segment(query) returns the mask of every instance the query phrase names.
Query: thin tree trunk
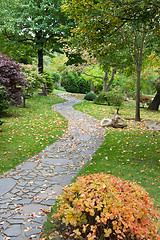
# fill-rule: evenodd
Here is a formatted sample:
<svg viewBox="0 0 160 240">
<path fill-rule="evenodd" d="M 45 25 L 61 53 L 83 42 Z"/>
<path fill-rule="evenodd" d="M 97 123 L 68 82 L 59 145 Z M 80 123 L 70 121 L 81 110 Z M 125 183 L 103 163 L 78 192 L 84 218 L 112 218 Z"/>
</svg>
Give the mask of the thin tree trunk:
<svg viewBox="0 0 160 240">
<path fill-rule="evenodd" d="M 38 70 L 39 74 L 43 74 L 43 48 L 42 46 L 39 50 L 38 48 Z"/>
<path fill-rule="evenodd" d="M 116 71 L 113 67 L 112 71 L 112 75 L 110 80 L 106 88 L 106 91 L 109 91 L 111 85 L 114 80 L 114 77 L 116 73 Z"/>
<path fill-rule="evenodd" d="M 136 95 L 136 112 L 135 119 L 136 121 L 140 121 L 141 120 L 140 117 L 140 79 L 141 69 L 137 69 L 137 80 Z"/>
<path fill-rule="evenodd" d="M 108 76 L 108 72 L 106 70 L 105 75 L 103 79 L 103 92 L 106 92 L 107 90 L 106 83 L 107 85 Z"/>
<path fill-rule="evenodd" d="M 42 35 L 42 31 L 38 31 L 40 32 L 37 32 L 36 37 L 37 35 L 37 40 L 38 56 L 38 70 L 39 74 L 43 74 L 43 43 L 41 41 Z M 42 95 L 47 96 L 46 84 L 45 81 L 42 89 Z"/>
<path fill-rule="evenodd" d="M 23 108 L 27 107 L 26 106 L 26 100 L 25 102 L 26 98 L 25 100 L 25 95 L 23 93 Z"/>
<path fill-rule="evenodd" d="M 160 103 L 160 90 L 158 91 L 157 92 L 152 102 L 149 107 L 149 110 L 154 110 L 158 111 L 158 110 Z"/>
<path fill-rule="evenodd" d="M 144 43 L 146 34 L 145 30 L 145 26 L 143 26 L 141 39 L 137 39 L 139 38 L 139 36 L 136 30 L 134 30 L 134 36 L 135 40 L 134 45 L 134 51 L 136 67 L 137 80 L 136 97 L 136 110 L 135 119 L 136 121 L 140 121 L 141 120 L 140 117 L 140 84 L 141 70 L 143 57 Z"/>
</svg>

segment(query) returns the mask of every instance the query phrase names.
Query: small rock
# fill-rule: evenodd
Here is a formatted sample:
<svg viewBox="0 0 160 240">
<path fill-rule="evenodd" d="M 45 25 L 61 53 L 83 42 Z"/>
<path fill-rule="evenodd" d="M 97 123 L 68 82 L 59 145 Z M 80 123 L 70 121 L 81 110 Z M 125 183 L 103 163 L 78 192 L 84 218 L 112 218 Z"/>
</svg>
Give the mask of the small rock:
<svg viewBox="0 0 160 240">
<path fill-rule="evenodd" d="M 150 120 L 146 122 L 145 123 L 146 127 L 154 131 L 160 131 L 160 123 Z"/>
<path fill-rule="evenodd" d="M 118 114 L 114 114 L 112 118 L 112 126 L 116 128 L 123 128 L 127 126 L 127 125 L 124 121 L 124 120 L 120 118 Z"/>
<path fill-rule="evenodd" d="M 103 127 L 107 126 L 105 127 L 111 127 L 112 125 L 112 120 L 108 118 L 104 118 L 101 122 L 101 126 Z"/>
</svg>

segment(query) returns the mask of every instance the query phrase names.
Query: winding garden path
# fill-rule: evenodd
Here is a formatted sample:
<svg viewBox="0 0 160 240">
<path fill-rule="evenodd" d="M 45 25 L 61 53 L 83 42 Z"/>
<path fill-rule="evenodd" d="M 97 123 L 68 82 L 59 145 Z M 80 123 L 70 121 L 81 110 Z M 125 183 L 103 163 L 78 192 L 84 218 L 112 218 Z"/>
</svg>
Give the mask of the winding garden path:
<svg viewBox="0 0 160 240">
<path fill-rule="evenodd" d="M 83 166 L 86 162 L 90 160 L 92 156 L 102 143 L 104 139 L 105 130 L 100 125 L 99 121 L 88 115 L 77 111 L 72 108 L 73 105 L 81 102 L 81 101 L 71 97 L 67 94 L 60 94 L 60 96 L 69 101 L 54 105 L 53 109 L 60 113 L 68 119 L 69 125 L 68 129 L 64 135 L 56 142 L 45 149 L 38 155 L 17 166 L 16 169 L 10 171 L 0 176 L 0 240 L 4 239 L 17 240 L 30 240 L 28 239 L 38 240 L 44 223 L 47 218 L 47 210 L 55 203 L 57 196 L 61 194 L 64 186 L 70 183 L 72 179 Z"/>
</svg>

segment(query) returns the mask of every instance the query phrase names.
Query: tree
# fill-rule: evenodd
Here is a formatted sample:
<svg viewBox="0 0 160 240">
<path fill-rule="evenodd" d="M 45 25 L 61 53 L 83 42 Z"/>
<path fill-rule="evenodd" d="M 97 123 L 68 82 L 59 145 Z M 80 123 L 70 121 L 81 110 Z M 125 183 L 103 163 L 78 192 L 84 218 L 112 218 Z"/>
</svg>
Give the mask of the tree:
<svg viewBox="0 0 160 240">
<path fill-rule="evenodd" d="M 149 107 L 149 110 L 158 110 L 159 109 L 160 101 L 160 76 L 155 83 L 155 85 L 157 92 L 152 102 Z"/>
<path fill-rule="evenodd" d="M 138 122 L 140 119 L 140 79 L 143 61 L 144 57 L 154 48 L 158 50 L 159 26 L 159 5 L 157 0 L 151 1 L 147 0 L 137 1 L 132 0 L 120 1 L 89 0 L 83 1 L 65 0 L 64 2 L 63 9 L 70 17 L 75 19 L 75 27 L 73 30 L 73 34 L 78 46 L 83 46 L 89 53 L 93 55 L 101 61 L 112 66 L 120 66 L 129 67 L 130 71 L 136 70 L 137 80 L 136 114 L 135 118 Z"/>
<path fill-rule="evenodd" d="M 44 51 L 48 52 L 49 50 L 60 52 L 63 45 L 63 42 L 59 40 L 65 37 L 69 32 L 69 23 L 72 21 L 67 21 L 64 15 L 61 11 L 61 0 L 21 0 L 23 1 L 17 0 L 11 3 L 10 1 L 2 4 L 2 8 L 3 20 L 1 28 L 1 31 L 7 38 L 12 44 L 23 43 L 28 43 L 37 51 L 38 59 L 38 65 L 39 73 L 43 74 L 43 59 Z M 44 94 L 46 94 L 44 87 Z"/>
<path fill-rule="evenodd" d="M 29 84 L 28 82 L 24 80 L 24 76 L 21 72 L 21 68 L 19 64 L 13 61 L 9 58 L 5 56 L 0 53 L 0 83 L 5 87 L 6 91 L 9 96 L 9 100 L 11 100 L 13 105 L 17 105 L 22 103 L 23 92 L 23 88 L 24 88 L 30 85 Z"/>
</svg>

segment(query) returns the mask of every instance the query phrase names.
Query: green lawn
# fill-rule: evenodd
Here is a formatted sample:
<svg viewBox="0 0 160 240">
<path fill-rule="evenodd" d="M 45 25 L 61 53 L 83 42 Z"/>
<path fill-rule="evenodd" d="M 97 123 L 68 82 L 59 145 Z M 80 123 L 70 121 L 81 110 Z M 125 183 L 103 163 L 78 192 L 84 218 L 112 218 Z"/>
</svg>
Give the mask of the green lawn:
<svg viewBox="0 0 160 240">
<path fill-rule="evenodd" d="M 106 128 L 106 132 L 105 139 L 102 145 L 98 150 L 93 157 L 81 170 L 73 180 L 74 182 L 77 178 L 77 177 L 83 174 L 85 175 L 99 172 L 103 172 L 107 174 L 112 174 L 117 177 L 123 178 L 131 181 L 135 181 L 146 189 L 149 193 L 150 197 L 154 199 L 155 205 L 158 209 L 160 206 L 159 200 L 160 186 L 160 178 L 159 174 L 160 170 L 160 134 L 147 129 L 144 123 L 146 119 L 151 119 L 160 122 L 160 112 L 153 111 L 149 111 L 146 109 L 141 109 L 141 115 L 142 121 L 138 122 L 134 121 L 135 113 L 135 106 L 134 101 L 130 103 L 125 103 L 123 107 L 120 111 L 120 115 L 126 122 L 128 126 L 123 129 Z M 101 120 L 105 117 L 111 118 L 116 111 L 117 108 L 93 104 L 92 102 L 85 101 L 82 103 L 74 106 L 75 110 L 81 111 Z M 52 217 L 53 212 L 56 212 L 56 203 L 50 213 L 49 212 L 48 219 L 44 226 L 44 230 L 42 236 L 45 240 L 52 239 L 64 239 L 55 233 L 57 228 L 59 231 L 59 225 L 56 226 L 56 221 Z M 83 98 L 83 96 L 72 94 L 73 97 Z"/>
<path fill-rule="evenodd" d="M 67 127 L 67 120 L 58 113 L 53 110 L 51 105 L 65 101 L 55 95 L 50 95 L 46 97 L 42 96 L 38 96 L 31 98 L 26 101 L 27 105 L 27 108 L 15 107 L 10 107 L 3 117 L 0 119 L 5 123 L 1 126 L 0 133 L 0 174 L 5 172 L 19 164 L 19 163 L 23 162 L 32 156 L 37 154 L 43 149 L 47 146 L 50 145 L 60 137 L 64 132 Z"/>
<path fill-rule="evenodd" d="M 128 126 L 123 129 L 106 128 L 106 133 L 104 142 L 100 148 L 93 157 L 93 159 L 85 165 L 83 169 L 77 175 L 86 174 L 103 171 L 105 174 L 110 173 L 117 177 L 121 177 L 127 180 L 135 181 L 145 188 L 149 192 L 150 196 L 154 198 L 157 207 L 159 207 L 160 178 L 159 174 L 160 170 L 160 136 L 158 132 L 154 132 L 146 128 L 144 123 L 146 119 L 151 119 L 160 122 L 160 112 L 150 111 L 146 109 L 141 109 L 141 116 L 142 120 L 141 122 L 137 122 L 133 120 L 135 112 L 135 107 L 127 103 L 126 103 L 120 111 L 120 115 L 126 122 Z M 91 115 L 101 120 L 105 117 L 111 118 L 116 111 L 115 107 L 110 107 L 102 105 L 97 105 L 86 101 L 82 103 L 75 106 L 75 109 Z"/>
</svg>

